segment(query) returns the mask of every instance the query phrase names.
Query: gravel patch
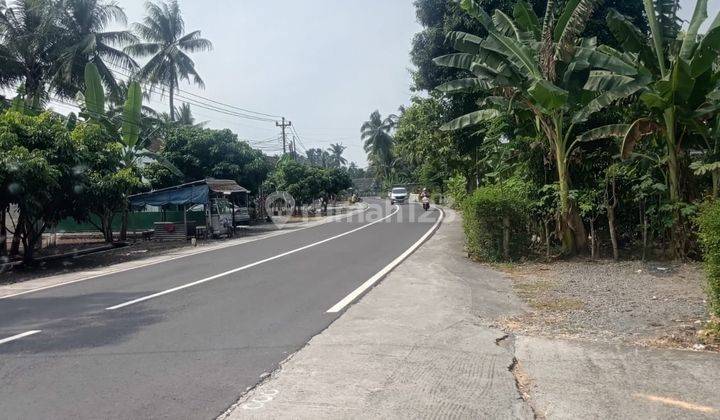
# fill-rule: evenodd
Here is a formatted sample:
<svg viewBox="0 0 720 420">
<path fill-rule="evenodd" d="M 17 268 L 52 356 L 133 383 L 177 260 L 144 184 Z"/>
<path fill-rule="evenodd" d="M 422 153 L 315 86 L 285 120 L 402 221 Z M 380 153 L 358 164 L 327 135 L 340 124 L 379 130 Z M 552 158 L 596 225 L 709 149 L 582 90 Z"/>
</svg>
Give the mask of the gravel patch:
<svg viewBox="0 0 720 420">
<path fill-rule="evenodd" d="M 621 342 L 630 344 L 661 347 L 699 348 L 698 332 L 709 318 L 703 286 L 704 279 L 700 264 L 688 264 L 598 261 L 566 261 L 549 264 L 529 263 L 501 268 L 512 276 L 514 291 L 527 302 L 531 309 L 529 313 L 498 321 L 502 326 L 514 332 L 547 336 L 603 341 Z"/>
</svg>

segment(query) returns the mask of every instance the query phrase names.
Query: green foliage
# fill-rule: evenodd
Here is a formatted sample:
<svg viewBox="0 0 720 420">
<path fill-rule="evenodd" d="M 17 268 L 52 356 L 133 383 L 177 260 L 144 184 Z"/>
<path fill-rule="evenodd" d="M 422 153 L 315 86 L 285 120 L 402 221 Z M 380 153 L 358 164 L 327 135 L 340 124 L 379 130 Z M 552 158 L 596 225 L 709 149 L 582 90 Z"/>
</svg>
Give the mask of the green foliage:
<svg viewBox="0 0 720 420">
<path fill-rule="evenodd" d="M 698 235 L 703 251 L 707 281 L 706 287 L 710 309 L 715 315 L 720 317 L 720 201 L 704 204 L 696 221 L 699 228 Z"/>
<path fill-rule="evenodd" d="M 456 174 L 449 178 L 447 184 L 448 194 L 451 200 L 451 206 L 456 209 L 461 209 L 465 200 L 467 196 L 467 178 L 460 174 Z"/>
<path fill-rule="evenodd" d="M 459 142 L 465 140 L 455 132 L 443 132 L 438 129 L 444 123 L 446 110 L 442 102 L 434 98 L 414 98 L 412 104 L 403 110 L 398 119 L 394 135 L 395 145 L 395 154 L 406 164 L 415 169 L 413 174 L 414 178 L 424 186 L 443 187 L 443 181 L 452 175 L 454 171 L 459 170 L 468 164 L 462 159 Z"/>
<path fill-rule="evenodd" d="M 70 138 L 62 120 L 49 113 L 44 113 L 38 116 L 31 116 L 9 111 L 0 116 L 0 186 L 2 190 L 0 207 L 5 208 L 8 204 L 15 203 L 21 211 L 17 229 L 23 244 L 25 261 L 31 261 L 35 247 L 44 231 L 65 217 L 78 216 L 82 210 L 77 204 L 79 196 L 81 175 L 78 145 Z"/>
<path fill-rule="evenodd" d="M 503 250 L 504 224 L 509 227 L 509 247 L 511 259 L 517 259 L 526 254 L 529 248 L 529 236 L 527 230 L 530 212 L 530 202 L 528 198 L 528 186 L 513 179 L 505 182 L 481 187 L 476 190 L 463 201 L 463 219 L 468 251 L 470 255 L 484 261 L 499 261 L 503 259 Z"/>
<path fill-rule="evenodd" d="M 83 175 L 83 182 L 77 186 L 80 195 L 80 207 L 89 213 L 80 217 L 76 216 L 76 219 L 93 223 L 95 219 L 88 216 L 94 214 L 101 224 L 94 225 L 103 235 L 106 242 L 113 242 L 113 220 L 117 214 L 127 210 L 127 196 L 131 193 L 140 189 L 143 185 L 137 168 L 133 166 L 122 166 L 123 148 L 122 144 L 114 140 L 112 134 L 102 125 L 90 122 L 77 125 L 70 135 L 79 148 L 79 158 L 82 163 L 79 169 Z"/>
<path fill-rule="evenodd" d="M 159 155 L 179 170 L 182 175 L 174 174 L 165 164 L 155 163 L 148 165 L 144 172 L 153 188 L 161 188 L 185 182 L 189 182 L 209 177 L 234 180 L 249 190 L 256 192 L 272 168 L 271 163 L 261 151 L 254 149 L 246 142 L 239 140 L 236 134 L 228 130 L 216 130 L 193 126 L 181 126 L 172 128 L 168 131 L 163 150 Z"/>
<path fill-rule="evenodd" d="M 323 197 L 327 198 L 337 195 L 353 185 L 346 169 L 342 168 L 324 168 L 302 164 L 288 158 L 284 158 L 279 163 L 275 171 L 271 174 L 266 183 L 266 188 L 270 190 L 285 192 L 289 193 L 295 200 L 297 205 L 310 204 L 315 200 Z"/>
<path fill-rule="evenodd" d="M 188 54 L 212 50 L 212 42 L 202 37 L 199 30 L 185 34 L 184 21 L 177 0 L 156 3 L 146 2 L 146 9 L 147 15 L 142 22 L 134 25 L 135 32 L 142 38 L 143 42 L 132 44 L 126 48 L 125 52 L 138 57 L 150 57 L 138 73 L 141 80 L 149 82 L 151 86 L 162 85 L 169 87 L 170 120 L 175 121 L 174 96 L 181 80 L 191 81 L 197 85 L 204 88 L 204 82 L 195 68 L 195 64 Z"/>
</svg>

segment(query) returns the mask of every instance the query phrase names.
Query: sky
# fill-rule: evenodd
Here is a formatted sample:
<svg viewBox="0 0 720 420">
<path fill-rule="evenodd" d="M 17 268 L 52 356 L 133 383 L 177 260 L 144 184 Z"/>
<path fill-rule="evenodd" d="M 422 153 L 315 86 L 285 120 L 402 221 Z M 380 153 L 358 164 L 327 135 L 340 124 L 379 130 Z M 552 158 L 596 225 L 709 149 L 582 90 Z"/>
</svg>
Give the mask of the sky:
<svg viewBox="0 0 720 420">
<path fill-rule="evenodd" d="M 412 0 L 272 0 L 179 0 L 187 32 L 198 30 L 215 45 L 213 51 L 193 54 L 197 69 L 207 85 L 204 91 L 184 82 L 180 89 L 233 106 L 285 117 L 292 122 L 305 148 L 318 147 L 325 149 L 332 143 L 340 142 L 347 146 L 346 158 L 364 167 L 366 160 L 360 138 L 360 127 L 372 111 L 379 109 L 383 115 L 397 112 L 398 107 L 410 101 L 410 64 L 409 53 L 412 37 L 420 28 L 416 21 Z M 279 128 L 272 122 L 257 122 L 195 107 L 191 104 L 197 121 L 209 121 L 208 126 L 214 128 L 229 128 L 244 139 L 272 154 L 282 150 Z M 140 21 L 145 15 L 143 0 L 119 0 L 118 4 L 124 8 L 130 23 Z M 151 99 L 150 106 L 168 112 L 167 98 Z"/>
<path fill-rule="evenodd" d="M 190 84 L 183 84 L 180 89 L 229 105 L 289 118 L 300 137 L 299 151 L 314 147 L 326 148 L 332 143 L 340 142 L 347 146 L 346 158 L 363 166 L 367 163 L 358 128 L 376 108 L 384 115 L 396 112 L 399 106 L 411 102 L 409 52 L 413 35 L 420 30 L 411 0 L 179 0 L 188 32 L 198 30 L 214 44 L 214 51 L 192 54 L 197 69 L 205 81 L 206 89 L 202 90 Z M 270 154 L 281 152 L 280 129 L 272 122 L 253 121 L 191 105 L 195 118 L 213 128 L 229 128 L 241 138 Z M 131 24 L 144 18 L 144 0 L 119 0 L 119 5 L 124 8 Z M 691 18 L 695 0 L 681 0 L 681 15 L 686 21 Z M 151 98 L 150 106 L 167 112 L 167 98 Z M 708 24 L 720 10 L 720 0 L 710 0 Z"/>
</svg>

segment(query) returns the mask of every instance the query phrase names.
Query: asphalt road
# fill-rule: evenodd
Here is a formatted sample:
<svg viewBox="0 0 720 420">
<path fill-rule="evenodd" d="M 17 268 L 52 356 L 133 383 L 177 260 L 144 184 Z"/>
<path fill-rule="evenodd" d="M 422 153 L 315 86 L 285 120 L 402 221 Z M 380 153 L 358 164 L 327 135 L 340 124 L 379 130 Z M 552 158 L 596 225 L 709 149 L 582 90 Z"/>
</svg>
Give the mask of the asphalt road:
<svg viewBox="0 0 720 420">
<path fill-rule="evenodd" d="M 4 419 L 67 418 L 140 418 L 207 419 L 223 413 L 242 393 L 342 314 L 326 312 L 409 248 L 431 229 L 440 214 L 435 209 L 425 214 L 416 203 L 392 208 L 384 202 L 380 211 L 371 211 L 342 220 L 274 237 L 37 292 L 0 300 L 0 416 Z M 6 343 L 2 339 L 33 331 L 41 331 Z"/>
</svg>

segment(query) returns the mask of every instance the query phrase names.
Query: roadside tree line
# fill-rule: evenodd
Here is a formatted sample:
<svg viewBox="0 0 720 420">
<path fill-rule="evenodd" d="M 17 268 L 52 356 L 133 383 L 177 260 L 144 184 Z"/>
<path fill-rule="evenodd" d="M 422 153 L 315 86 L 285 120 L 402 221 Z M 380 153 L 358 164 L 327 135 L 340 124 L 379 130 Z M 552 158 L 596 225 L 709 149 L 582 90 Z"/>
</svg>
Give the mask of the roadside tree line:
<svg viewBox="0 0 720 420">
<path fill-rule="evenodd" d="M 712 229 L 720 209 L 716 203 L 720 187 L 719 135 L 720 131 L 720 68 L 716 62 L 720 47 L 720 16 L 707 17 L 707 0 L 696 0 L 692 20 L 683 28 L 677 1 L 651 0 L 613 1 L 461 1 L 419 0 L 414 3 L 423 29 L 413 40 L 414 88 L 429 93 L 417 98 L 384 128 L 386 149 L 392 151 L 392 170 L 376 172 L 379 178 L 403 176 L 448 194 L 465 214 L 469 251 L 477 257 L 489 260 L 526 258 L 536 251 L 550 257 L 583 254 L 638 258 L 710 258 L 720 235 Z M 717 278 L 709 282 L 717 306 Z"/>
<path fill-rule="evenodd" d="M 107 26 L 127 21 L 123 12 L 114 2 L 95 0 L 16 0 L 0 3 L 0 86 L 18 91 L 13 99 L 0 101 L 0 256 L 5 260 L 21 255 L 26 262 L 31 262 L 44 233 L 64 219 L 93 224 L 109 244 L 125 240 L 128 226 L 128 195 L 209 177 L 233 179 L 256 194 L 264 187 L 296 188 L 299 200 L 317 198 L 349 187 L 342 144 L 336 144 L 321 153 L 323 170 L 310 152 L 306 158 L 297 156 L 302 174 L 312 179 L 287 180 L 282 175 L 287 164 L 278 165 L 278 159 L 252 147 L 229 130 L 208 129 L 196 123 L 189 105 L 184 103 L 176 109 L 173 98 L 181 80 L 204 84 L 187 53 L 210 50 L 211 44 L 196 31 L 186 33 L 177 1 L 146 3 L 147 17 L 130 30 L 108 31 Z M 170 94 L 170 114 L 163 114 L 142 103 L 157 90 Z M 48 109 L 58 100 L 74 100 L 80 110 L 79 114 L 60 115 Z M 122 220 L 119 233 L 113 231 L 118 217 Z M 146 64 L 141 66 L 134 59 L 148 57 Z M 296 182 L 308 184 L 297 188 Z"/>
</svg>

